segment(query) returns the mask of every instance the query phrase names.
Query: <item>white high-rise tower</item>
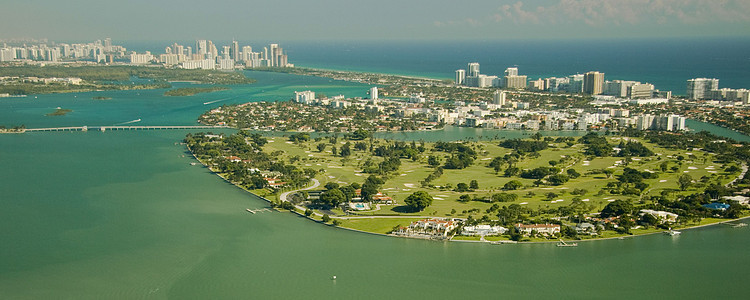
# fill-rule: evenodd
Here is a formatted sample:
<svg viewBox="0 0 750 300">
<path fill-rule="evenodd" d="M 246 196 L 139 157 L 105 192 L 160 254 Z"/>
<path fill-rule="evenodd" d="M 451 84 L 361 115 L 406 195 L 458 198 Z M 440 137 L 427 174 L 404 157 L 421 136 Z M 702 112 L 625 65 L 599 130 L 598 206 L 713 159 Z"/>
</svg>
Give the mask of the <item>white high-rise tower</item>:
<svg viewBox="0 0 750 300">
<path fill-rule="evenodd" d="M 461 85 L 465 83 L 466 71 L 462 69 L 460 69 L 455 71 L 455 84 L 457 85 Z"/>
<path fill-rule="evenodd" d="M 475 77 L 479 76 L 480 72 L 479 65 L 479 63 L 475 62 L 468 64 L 468 76 Z"/>
</svg>

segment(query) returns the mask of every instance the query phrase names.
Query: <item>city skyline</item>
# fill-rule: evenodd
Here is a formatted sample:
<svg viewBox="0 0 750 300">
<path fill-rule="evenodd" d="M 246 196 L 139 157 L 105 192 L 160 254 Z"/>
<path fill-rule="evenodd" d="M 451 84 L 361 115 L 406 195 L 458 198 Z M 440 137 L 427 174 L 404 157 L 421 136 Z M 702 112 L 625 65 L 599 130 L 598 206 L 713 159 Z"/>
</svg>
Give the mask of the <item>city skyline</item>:
<svg viewBox="0 0 750 300">
<path fill-rule="evenodd" d="M 415 0 L 406 2 L 386 0 L 373 4 L 356 3 L 340 0 L 329 0 L 322 3 L 290 0 L 249 3 L 233 0 L 219 0 L 207 6 L 192 0 L 179 2 L 165 1 L 156 2 L 137 0 L 124 3 L 105 3 L 86 0 L 62 3 L 56 1 L 41 0 L 6 3 L 0 14 L 0 38 L 46 38 L 63 41 L 86 40 L 96 36 L 109 36 L 117 40 L 194 40 L 204 36 L 213 36 L 216 40 L 249 39 L 298 40 L 337 39 L 369 40 L 376 39 L 427 39 L 436 40 L 459 39 L 572 39 L 731 36 L 750 37 L 746 29 L 750 23 L 750 2 L 739 0 L 713 1 L 662 0 L 605 1 L 601 0 L 563 0 L 554 2 L 535 0 L 518 0 L 502 1 L 480 0 L 468 5 L 454 1 L 437 1 Z"/>
</svg>

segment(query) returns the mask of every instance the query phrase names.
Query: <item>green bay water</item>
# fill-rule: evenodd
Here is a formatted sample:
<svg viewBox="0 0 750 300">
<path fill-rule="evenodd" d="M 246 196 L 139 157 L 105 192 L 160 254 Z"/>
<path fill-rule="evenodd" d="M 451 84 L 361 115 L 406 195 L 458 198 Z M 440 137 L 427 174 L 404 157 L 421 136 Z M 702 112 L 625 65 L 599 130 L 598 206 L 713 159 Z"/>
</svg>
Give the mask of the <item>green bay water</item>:
<svg viewBox="0 0 750 300">
<path fill-rule="evenodd" d="M 178 144 L 188 131 L 57 132 L 0 135 L 0 299 L 276 299 L 299 298 L 317 299 L 446 298 L 540 298 L 744 298 L 750 294 L 744 283 L 750 267 L 750 230 L 722 225 L 686 230 L 679 236 L 671 237 L 660 234 L 616 240 L 585 242 L 574 248 L 557 248 L 554 244 L 498 245 L 414 240 L 364 234 L 320 225 L 288 213 L 273 212 L 249 214 L 244 209 L 269 207 L 265 202 L 229 184 L 194 162 L 183 146 Z M 111 124 L 140 117 L 149 125 L 191 125 L 200 113 L 223 103 L 202 104 L 229 97 L 228 103 L 291 97 L 293 91 L 305 88 L 363 96 L 368 86 L 281 74 L 252 73 L 260 82 L 216 93 L 187 97 L 165 98 L 158 90 L 146 97 L 143 91 L 109 92 L 114 98 L 103 104 L 92 100 L 80 104 L 69 95 L 46 95 L 24 100 L 0 101 L 0 124 L 15 120 L 38 126 Z M 42 108 L 57 106 L 80 105 L 70 115 L 55 118 L 34 113 Z M 451 128 L 456 136 L 468 138 L 477 132 Z M 79 93 L 77 98 L 89 97 L 89 93 Z"/>
</svg>

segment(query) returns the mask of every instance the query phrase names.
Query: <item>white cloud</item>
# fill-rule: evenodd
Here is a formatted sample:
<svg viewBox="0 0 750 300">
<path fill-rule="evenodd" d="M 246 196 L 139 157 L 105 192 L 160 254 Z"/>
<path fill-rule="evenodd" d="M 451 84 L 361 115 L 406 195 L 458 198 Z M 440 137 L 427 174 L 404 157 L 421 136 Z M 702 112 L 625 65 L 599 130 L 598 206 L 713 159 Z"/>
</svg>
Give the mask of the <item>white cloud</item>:
<svg viewBox="0 0 750 300">
<path fill-rule="evenodd" d="M 617 26 L 640 24 L 644 23 L 653 24 L 665 24 L 669 23 L 686 24 L 719 23 L 737 23 L 750 22 L 750 1 L 744 0 L 559 0 L 557 4 L 548 5 L 530 6 L 523 1 L 501 5 L 488 19 L 497 23 L 532 24 L 573 24 L 580 23 L 596 26 L 611 24 Z"/>
</svg>

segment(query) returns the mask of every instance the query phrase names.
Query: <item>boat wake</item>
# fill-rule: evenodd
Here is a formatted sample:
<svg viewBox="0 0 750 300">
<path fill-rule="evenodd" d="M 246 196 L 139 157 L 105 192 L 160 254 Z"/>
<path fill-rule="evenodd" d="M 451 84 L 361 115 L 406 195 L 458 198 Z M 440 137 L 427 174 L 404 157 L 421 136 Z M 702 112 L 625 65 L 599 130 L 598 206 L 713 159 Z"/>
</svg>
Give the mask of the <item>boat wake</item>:
<svg viewBox="0 0 750 300">
<path fill-rule="evenodd" d="M 229 98 L 220 99 L 216 100 L 202 103 L 205 105 L 207 105 L 222 101 L 226 100 L 231 99 L 231 97 Z"/>
<path fill-rule="evenodd" d="M 141 119 L 138 119 L 134 120 L 126 122 L 115 124 L 116 125 L 123 125 L 130 124 L 134 123 L 141 122 Z"/>
</svg>

